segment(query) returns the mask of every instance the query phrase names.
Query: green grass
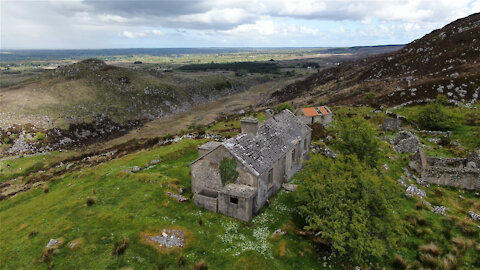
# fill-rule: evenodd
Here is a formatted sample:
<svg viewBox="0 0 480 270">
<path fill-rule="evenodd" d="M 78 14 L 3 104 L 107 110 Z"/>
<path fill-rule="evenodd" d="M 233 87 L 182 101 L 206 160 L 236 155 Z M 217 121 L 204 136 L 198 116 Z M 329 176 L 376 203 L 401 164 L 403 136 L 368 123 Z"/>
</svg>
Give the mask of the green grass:
<svg viewBox="0 0 480 270">
<path fill-rule="evenodd" d="M 23 157 L 20 158 L 0 160 L 0 182 L 11 179 L 21 176 L 25 176 L 31 172 L 34 172 L 43 169 L 50 168 L 54 164 L 58 163 L 67 158 L 72 157 L 78 153 L 74 151 L 65 151 L 61 152 L 55 151 L 47 154 L 43 154 Z"/>
<path fill-rule="evenodd" d="M 456 140 L 463 146 L 467 148 L 480 148 L 480 140 L 478 139 L 480 136 L 480 111 L 478 108 L 480 105 L 478 102 L 471 108 L 465 108 L 450 106 L 443 106 L 447 114 L 456 118 L 456 125 L 452 127 L 452 140 Z M 418 120 L 418 114 L 423 107 L 422 105 L 416 105 L 418 106 L 404 107 L 394 111 L 410 120 L 416 123 Z"/>
<path fill-rule="evenodd" d="M 46 194 L 41 187 L 21 194 L 0 203 L 0 241 L 2 245 L 0 252 L 0 265 L 5 269 L 45 269 L 51 264 L 58 269 L 116 269 L 127 267 L 138 269 L 155 269 L 159 266 L 169 269 L 177 269 L 180 255 L 185 262 L 185 269 L 191 269 L 194 263 L 204 259 L 211 269 L 281 269 L 290 268 L 317 269 L 319 264 L 313 244 L 292 233 L 272 241 L 269 236 L 277 229 L 289 223 L 296 211 L 288 205 L 293 204 L 293 195 L 282 191 L 273 198 L 270 205 L 249 224 L 223 215 L 210 212 L 196 207 L 191 200 L 185 203 L 177 203 L 164 193 L 172 187 L 183 186 L 187 188 L 186 196 L 191 196 L 190 189 L 189 163 L 197 157 L 196 146 L 205 140 L 185 140 L 175 144 L 142 151 L 75 173 L 65 175 L 49 183 L 50 191 Z M 160 252 L 142 242 L 140 233 L 144 231 L 156 231 L 171 227 L 181 227 L 187 232 L 187 248 L 170 252 Z M 50 261 L 40 262 L 43 249 L 50 239 L 62 237 L 66 241 Z M 128 248 L 122 256 L 111 255 L 114 243 L 123 237 L 128 238 Z M 124 173 L 125 169 L 147 164 L 152 159 L 162 160 L 159 164 L 135 174 Z M 74 250 L 70 250 L 65 243 L 82 237 L 86 243 Z M 280 258 L 279 247 L 281 241 L 286 241 L 284 252 Z M 85 205 L 88 197 L 96 198 L 92 206 Z M 33 231 L 37 232 L 36 237 L 27 236 Z M 203 225 L 198 225 L 201 218 Z"/>
</svg>

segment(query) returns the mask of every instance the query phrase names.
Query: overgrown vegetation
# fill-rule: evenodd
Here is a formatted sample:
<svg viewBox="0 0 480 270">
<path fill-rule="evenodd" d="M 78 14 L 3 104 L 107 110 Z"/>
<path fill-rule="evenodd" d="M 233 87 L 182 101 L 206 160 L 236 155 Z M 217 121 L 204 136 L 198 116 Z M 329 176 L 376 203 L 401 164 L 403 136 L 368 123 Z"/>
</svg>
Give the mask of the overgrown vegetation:
<svg viewBox="0 0 480 270">
<path fill-rule="evenodd" d="M 275 109 L 276 112 L 278 113 L 286 109 L 287 109 L 293 112 L 294 109 L 293 108 L 292 104 L 288 103 L 282 103 L 278 105 L 277 105 Z"/>
<path fill-rule="evenodd" d="M 237 166 L 235 158 L 230 159 L 226 158 L 223 158 L 220 164 L 220 174 L 223 185 L 226 185 L 230 183 L 234 183 L 238 177 L 240 175 L 239 174 L 236 170 L 236 166 Z"/>
<path fill-rule="evenodd" d="M 435 102 L 429 104 L 424 106 L 424 108 L 419 111 L 418 116 L 418 120 L 419 124 L 423 129 L 430 130 L 436 130 L 440 131 L 451 130 L 455 125 L 456 119 L 455 115 L 448 114 L 444 108 L 444 104 L 446 103 L 446 99 L 444 95 L 439 95 Z"/>
<path fill-rule="evenodd" d="M 303 179 L 298 190 L 297 199 L 300 205 L 298 209 L 300 214 L 305 220 L 306 224 L 305 228 L 319 233 L 321 238 L 327 241 L 335 255 L 341 256 L 343 260 L 353 264 L 364 263 L 370 259 L 377 259 L 385 254 L 386 250 L 394 248 L 399 238 L 404 236 L 402 223 L 394 212 L 395 198 L 389 195 L 393 187 L 387 184 L 372 170 L 366 170 L 364 164 L 358 160 L 355 155 L 339 156 L 336 160 L 319 155 L 314 155 L 301 172 L 299 177 Z"/>
</svg>

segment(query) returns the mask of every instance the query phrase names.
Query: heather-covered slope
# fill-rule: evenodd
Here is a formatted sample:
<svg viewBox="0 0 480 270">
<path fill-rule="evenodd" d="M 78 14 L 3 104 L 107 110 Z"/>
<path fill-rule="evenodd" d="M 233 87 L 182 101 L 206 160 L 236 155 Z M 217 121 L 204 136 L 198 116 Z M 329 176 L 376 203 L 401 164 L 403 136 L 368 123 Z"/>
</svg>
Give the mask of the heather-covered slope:
<svg viewBox="0 0 480 270">
<path fill-rule="evenodd" d="M 434 98 L 440 93 L 445 94 L 450 99 L 468 103 L 478 98 L 478 94 L 480 90 L 480 12 L 453 22 L 440 29 L 434 31 L 420 39 L 412 42 L 399 51 L 378 56 L 371 57 L 353 62 L 340 64 L 338 67 L 322 71 L 272 94 L 272 103 L 293 100 L 299 103 L 306 103 L 327 102 L 337 104 L 367 103 L 375 105 L 397 105 L 405 102 L 422 100 L 426 98 Z"/>
</svg>

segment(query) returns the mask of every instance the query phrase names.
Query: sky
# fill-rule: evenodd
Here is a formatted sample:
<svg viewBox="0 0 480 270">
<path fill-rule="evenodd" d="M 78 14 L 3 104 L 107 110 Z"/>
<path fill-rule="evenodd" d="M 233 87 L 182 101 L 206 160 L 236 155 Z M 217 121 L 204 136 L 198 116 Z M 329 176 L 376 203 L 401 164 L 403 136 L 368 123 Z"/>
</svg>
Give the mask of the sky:
<svg viewBox="0 0 480 270">
<path fill-rule="evenodd" d="M 452 21 L 480 11 L 480 0 L 395 0 L 359 1 L 331 0 L 327 1 L 311 0 L 165 0 L 133 1 L 115 0 L 94 1 L 88 0 L 48 1 L 0 0 L 0 49 L 87 49 L 110 48 L 156 48 L 209 47 L 325 47 L 406 44 Z"/>
</svg>

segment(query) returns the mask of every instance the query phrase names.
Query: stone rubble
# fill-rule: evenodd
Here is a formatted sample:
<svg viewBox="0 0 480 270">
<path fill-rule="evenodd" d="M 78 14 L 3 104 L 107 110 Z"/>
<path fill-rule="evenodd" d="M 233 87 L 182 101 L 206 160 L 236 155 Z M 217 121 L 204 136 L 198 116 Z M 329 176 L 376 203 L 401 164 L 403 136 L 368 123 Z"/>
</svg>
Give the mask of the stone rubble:
<svg viewBox="0 0 480 270">
<path fill-rule="evenodd" d="M 443 215 L 445 215 L 445 213 L 447 209 L 445 206 L 434 206 L 432 210 L 432 212 L 437 213 Z"/>
<path fill-rule="evenodd" d="M 407 193 L 417 196 L 421 198 L 426 197 L 426 192 L 424 190 L 420 189 L 414 185 L 412 183 L 406 190 Z"/>
<path fill-rule="evenodd" d="M 160 235 L 150 236 L 149 239 L 150 240 L 157 243 L 160 248 L 161 248 L 184 247 L 185 243 L 185 238 L 184 234 L 182 230 L 176 229 L 172 230 L 164 229 Z"/>
<path fill-rule="evenodd" d="M 179 202 L 184 202 L 188 200 L 188 198 L 181 195 L 178 195 L 173 193 L 169 191 L 166 192 L 168 196 L 178 201 Z"/>
</svg>

